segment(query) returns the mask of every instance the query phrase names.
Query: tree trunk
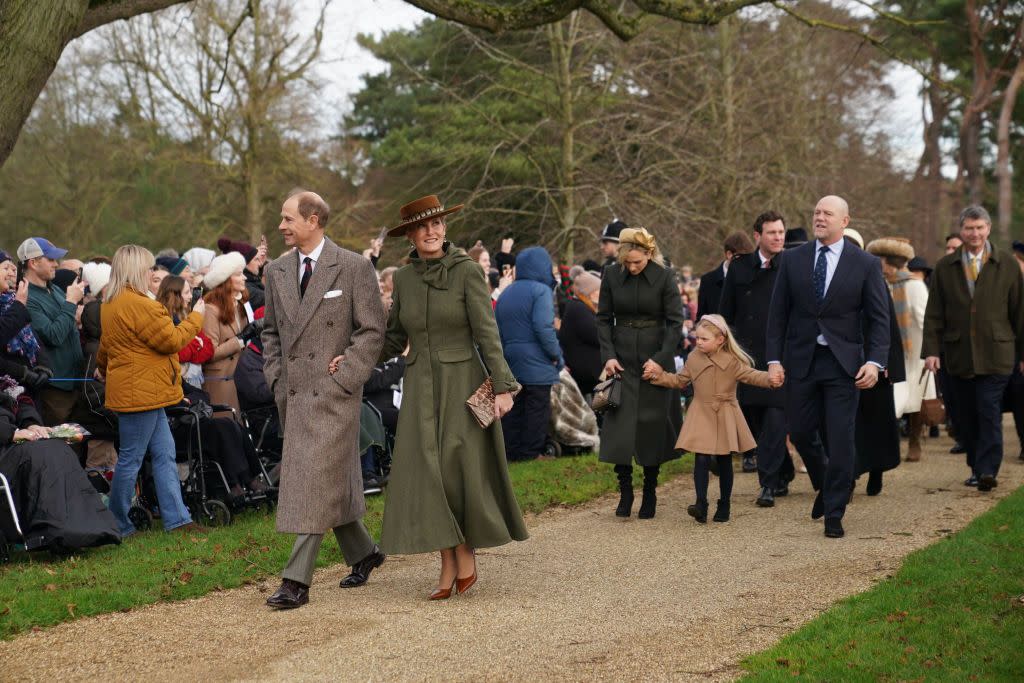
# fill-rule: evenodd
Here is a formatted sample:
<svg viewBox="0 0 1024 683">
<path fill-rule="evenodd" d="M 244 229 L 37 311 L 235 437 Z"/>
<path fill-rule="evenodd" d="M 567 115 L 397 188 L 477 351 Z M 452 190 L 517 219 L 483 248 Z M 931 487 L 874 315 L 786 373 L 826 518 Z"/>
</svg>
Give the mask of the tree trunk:
<svg viewBox="0 0 1024 683">
<path fill-rule="evenodd" d="M 556 190 L 561 205 L 559 209 L 560 227 L 563 242 L 562 253 L 566 263 L 573 263 L 576 225 L 579 209 L 577 202 L 577 168 L 575 135 L 577 123 L 576 118 L 572 68 L 572 43 L 576 14 L 568 19 L 552 25 L 549 31 L 556 89 L 559 97 L 558 113 L 561 127 L 560 146 L 560 168 L 557 175 L 560 186 Z"/>
<path fill-rule="evenodd" d="M 1012 199 L 1012 174 L 1009 161 L 1010 153 L 1010 127 L 1014 108 L 1019 90 L 1024 80 L 1024 59 L 1022 59 L 1015 69 L 1004 94 L 997 126 L 997 167 L 996 171 L 998 182 L 998 229 L 1001 243 L 1004 247 L 1012 242 L 1010 232 L 1013 208 Z"/>
<path fill-rule="evenodd" d="M 0 90 L 0 165 L 9 156 L 14 147 L 19 133 L 42 90 L 57 64 L 61 54 L 85 16 L 88 5 L 87 0 L 54 0 L 43 2 L 36 0 L 6 0 L 0 6 L 0 72 L 4 77 L 4 83 Z"/>
</svg>

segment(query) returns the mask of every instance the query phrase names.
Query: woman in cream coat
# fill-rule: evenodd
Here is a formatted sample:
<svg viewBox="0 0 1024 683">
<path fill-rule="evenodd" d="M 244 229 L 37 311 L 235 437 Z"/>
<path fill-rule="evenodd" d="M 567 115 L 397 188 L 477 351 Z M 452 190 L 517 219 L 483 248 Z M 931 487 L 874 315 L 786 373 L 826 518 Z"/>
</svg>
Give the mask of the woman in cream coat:
<svg viewBox="0 0 1024 683">
<path fill-rule="evenodd" d="M 924 362 L 921 356 L 925 312 L 928 299 L 928 288 L 923 282 L 912 277 L 905 267 L 914 256 L 914 249 L 907 239 L 890 237 L 874 240 L 867 245 L 867 251 L 879 257 L 882 262 L 882 270 L 891 290 L 903 345 L 907 381 L 895 383 L 893 390 L 897 417 L 907 414 L 909 423 L 909 447 L 906 460 L 912 462 L 920 460 L 921 448 L 922 417 L 920 412 L 922 400 L 926 398 L 936 398 L 933 375 L 924 371 Z"/>
</svg>

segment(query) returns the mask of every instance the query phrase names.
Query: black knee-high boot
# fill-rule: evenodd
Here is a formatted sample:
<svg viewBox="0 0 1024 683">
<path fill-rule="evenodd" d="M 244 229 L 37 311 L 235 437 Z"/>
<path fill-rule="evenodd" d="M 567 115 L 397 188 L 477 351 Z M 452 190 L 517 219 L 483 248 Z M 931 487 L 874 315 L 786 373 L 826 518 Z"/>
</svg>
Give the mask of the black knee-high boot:
<svg viewBox="0 0 1024 683">
<path fill-rule="evenodd" d="M 634 500 L 634 494 L 632 486 L 632 473 L 633 469 L 631 465 L 615 465 L 614 470 L 617 475 L 619 485 L 620 499 L 614 515 L 620 517 L 629 517 Z"/>
<path fill-rule="evenodd" d="M 641 505 L 638 514 L 638 518 L 643 519 L 649 519 L 655 517 L 657 499 L 656 494 L 656 488 L 660 466 L 644 466 L 643 496 Z"/>
</svg>

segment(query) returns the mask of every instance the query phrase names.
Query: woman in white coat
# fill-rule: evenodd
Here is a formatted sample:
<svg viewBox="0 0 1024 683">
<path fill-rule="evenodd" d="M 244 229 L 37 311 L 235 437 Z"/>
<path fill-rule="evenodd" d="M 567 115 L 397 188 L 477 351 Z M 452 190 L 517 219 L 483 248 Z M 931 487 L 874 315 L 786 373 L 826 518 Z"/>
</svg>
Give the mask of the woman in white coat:
<svg viewBox="0 0 1024 683">
<path fill-rule="evenodd" d="M 924 362 L 921 356 L 925 312 L 928 299 L 928 288 L 923 282 L 912 277 L 907 269 L 907 264 L 914 256 L 914 250 L 909 241 L 903 238 L 889 237 L 874 240 L 867 245 L 867 251 L 879 257 L 882 262 L 882 270 L 891 290 L 902 340 L 907 381 L 894 384 L 894 395 L 897 417 L 904 415 L 908 416 L 909 446 L 906 461 L 913 462 L 921 459 L 921 435 L 923 427 L 921 404 L 923 399 L 936 397 L 932 373 L 923 372 Z"/>
</svg>

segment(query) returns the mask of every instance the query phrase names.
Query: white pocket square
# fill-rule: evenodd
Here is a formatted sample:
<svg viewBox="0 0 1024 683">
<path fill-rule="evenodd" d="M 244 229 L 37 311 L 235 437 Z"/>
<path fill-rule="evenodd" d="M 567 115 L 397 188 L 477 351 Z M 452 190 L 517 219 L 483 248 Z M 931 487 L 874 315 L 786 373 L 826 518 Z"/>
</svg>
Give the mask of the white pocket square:
<svg viewBox="0 0 1024 683">
<path fill-rule="evenodd" d="M 329 291 L 324 295 L 323 299 L 329 299 L 338 297 L 342 295 L 342 290 L 333 290 Z"/>
</svg>

